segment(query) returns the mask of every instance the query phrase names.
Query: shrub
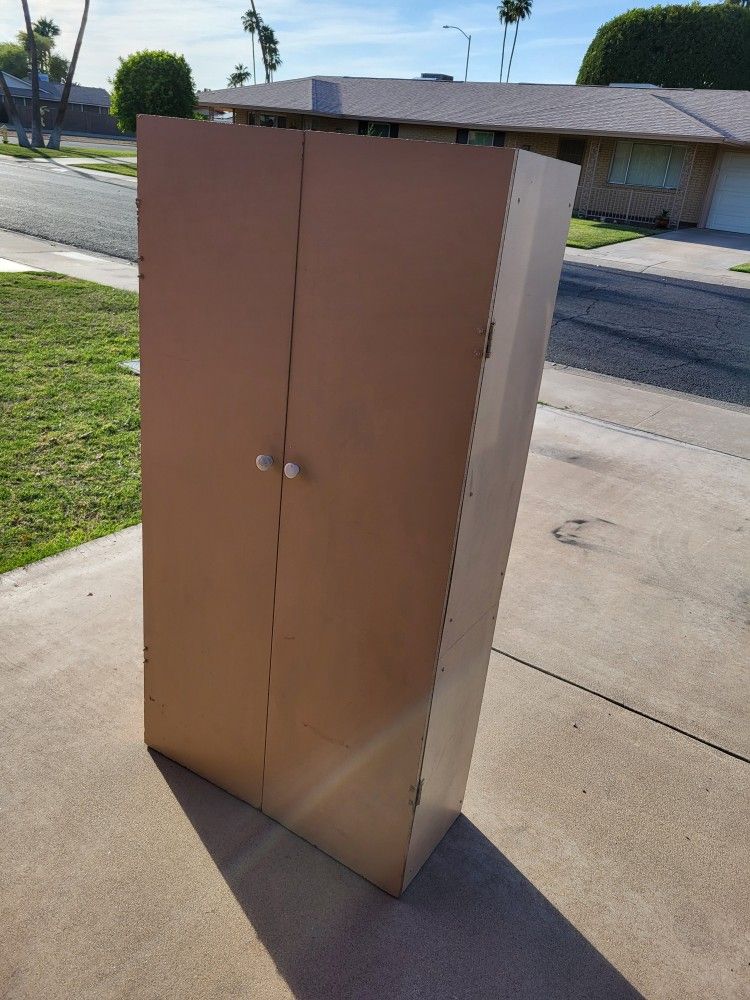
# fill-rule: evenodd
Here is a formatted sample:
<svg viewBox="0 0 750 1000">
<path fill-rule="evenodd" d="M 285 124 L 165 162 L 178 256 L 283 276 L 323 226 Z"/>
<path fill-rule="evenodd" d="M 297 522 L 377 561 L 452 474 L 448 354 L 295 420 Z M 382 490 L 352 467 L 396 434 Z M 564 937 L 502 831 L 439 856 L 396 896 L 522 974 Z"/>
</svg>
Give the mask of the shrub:
<svg viewBox="0 0 750 1000">
<path fill-rule="evenodd" d="M 191 70 L 183 56 L 159 50 L 138 52 L 121 60 L 112 82 L 111 113 L 116 118 L 121 131 L 135 132 L 137 114 L 159 115 L 170 117 L 193 118 L 195 103 L 195 88 Z"/>
<path fill-rule="evenodd" d="M 693 3 L 689 5 L 673 5 L 633 9 L 610 20 L 599 28 L 583 59 L 577 80 L 577 84 L 650 83 L 667 87 L 732 89 L 748 89 L 750 85 L 750 9 L 731 3 L 703 6 Z"/>
<path fill-rule="evenodd" d="M 6 43 L 0 43 L 0 70 L 22 79 L 28 75 L 29 70 L 28 55 L 25 49 L 19 44 L 8 42 Z"/>
</svg>

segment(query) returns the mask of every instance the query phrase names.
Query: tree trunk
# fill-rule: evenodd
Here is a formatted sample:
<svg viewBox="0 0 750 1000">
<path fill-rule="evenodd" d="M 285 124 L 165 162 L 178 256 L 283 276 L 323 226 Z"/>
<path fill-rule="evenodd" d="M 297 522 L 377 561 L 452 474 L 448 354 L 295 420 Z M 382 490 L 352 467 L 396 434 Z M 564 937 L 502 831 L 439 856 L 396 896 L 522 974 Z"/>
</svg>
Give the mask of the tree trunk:
<svg viewBox="0 0 750 1000">
<path fill-rule="evenodd" d="M 261 53 L 265 72 L 265 78 L 266 82 L 269 82 L 269 71 L 265 40 L 262 30 L 262 23 L 258 17 L 255 5 L 254 0 L 251 0 L 251 5 L 255 18 L 256 26 L 258 30 L 259 41 L 261 49 Z"/>
<path fill-rule="evenodd" d="M 21 122 L 15 101 L 9 89 L 4 73 L 0 70 L 0 88 L 5 106 L 11 126 L 16 131 L 19 146 L 30 148 L 30 143 L 25 129 Z"/>
<path fill-rule="evenodd" d="M 70 92 L 87 22 L 90 0 L 84 0 L 84 7 L 78 33 L 69 68 L 65 81 L 53 127 L 48 142 L 48 147 L 59 151 L 63 124 L 68 105 Z"/>
<path fill-rule="evenodd" d="M 504 56 L 506 44 L 507 28 L 507 22 L 504 22 L 503 40 L 502 45 L 501 60 L 501 64 L 499 82 L 503 83 L 502 82 L 503 78 Z"/>
<path fill-rule="evenodd" d="M 21 0 L 24 14 L 31 65 L 30 69 L 31 79 L 32 105 L 31 140 L 31 145 L 36 148 L 44 148 L 44 143 L 42 131 L 39 91 L 39 69 L 37 48 L 28 5 L 28 0 Z"/>
<path fill-rule="evenodd" d="M 509 78 L 515 47 L 519 24 L 519 20 L 516 20 L 515 25 L 515 30 L 513 40 L 512 47 L 509 59 L 508 68 L 506 79 L 506 83 L 509 82 Z"/>
<path fill-rule="evenodd" d="M 252 50 L 253 84 L 257 84 L 256 71 L 256 64 L 255 41 L 255 31 L 251 32 L 252 46 Z"/>
</svg>

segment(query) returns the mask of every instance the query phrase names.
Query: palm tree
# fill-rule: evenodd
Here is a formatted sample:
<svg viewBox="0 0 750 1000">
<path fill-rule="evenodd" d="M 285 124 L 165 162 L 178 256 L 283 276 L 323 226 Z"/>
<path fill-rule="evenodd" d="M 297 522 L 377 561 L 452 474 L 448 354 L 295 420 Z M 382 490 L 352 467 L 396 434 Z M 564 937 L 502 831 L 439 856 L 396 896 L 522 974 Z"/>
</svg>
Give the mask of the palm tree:
<svg viewBox="0 0 750 1000">
<path fill-rule="evenodd" d="M 56 22 L 50 18 L 44 17 L 40 17 L 33 25 L 33 30 L 37 40 L 37 46 L 40 68 L 44 72 L 50 73 L 50 66 L 52 55 L 52 51 L 55 46 L 55 40 L 60 34 L 60 29 Z"/>
<path fill-rule="evenodd" d="M 55 40 L 60 34 L 60 29 L 56 22 L 50 18 L 42 17 L 32 24 L 32 29 L 37 51 L 38 67 L 40 71 L 49 73 L 52 54 L 55 44 Z M 31 56 L 31 47 L 27 30 L 21 30 L 17 36 L 19 42 L 27 52 L 30 60 Z"/>
<path fill-rule="evenodd" d="M 500 22 L 503 26 L 503 38 L 501 55 L 500 82 L 502 82 L 503 77 L 504 57 L 508 25 L 514 22 L 514 14 L 515 0 L 502 0 L 497 9 L 498 17 Z"/>
<path fill-rule="evenodd" d="M 255 39 L 256 34 L 261 29 L 262 21 L 254 10 L 247 10 L 241 17 L 242 24 L 245 31 L 251 34 L 252 44 L 252 74 L 253 84 L 257 83 L 256 68 Z"/>
<path fill-rule="evenodd" d="M 263 22 L 259 32 L 259 39 L 265 55 L 266 82 L 272 82 L 274 72 L 281 66 L 282 62 L 279 50 L 277 37 L 273 29 Z"/>
<path fill-rule="evenodd" d="M 35 148 L 44 148 L 44 143 L 42 131 L 39 86 L 39 71 L 36 38 L 33 31 L 29 9 L 28 0 L 21 0 L 23 10 L 29 49 L 32 102 L 31 145 Z"/>
<path fill-rule="evenodd" d="M 513 16 L 511 23 L 513 23 L 515 27 L 513 42 L 507 70 L 506 82 L 508 82 L 517 38 L 519 23 L 531 16 L 533 0 L 512 0 Z"/>
<path fill-rule="evenodd" d="M 261 54 L 264 66 L 266 82 L 269 82 L 269 72 L 265 40 L 264 23 L 257 12 L 254 0 L 250 0 L 251 4 L 251 12 L 253 16 L 256 29 L 261 49 Z"/>
<path fill-rule="evenodd" d="M 250 78 L 250 72 L 247 67 L 242 64 L 237 64 L 228 78 L 227 83 L 228 87 L 236 87 L 245 85 Z"/>
<path fill-rule="evenodd" d="M 10 91 L 4 72 L 0 70 L 0 92 L 2 95 L 9 121 L 12 127 L 16 132 L 19 146 L 30 148 L 30 143 L 25 128 L 21 122 L 17 107 L 15 100 Z"/>
<path fill-rule="evenodd" d="M 40 17 L 33 25 L 33 30 L 38 35 L 47 38 L 57 38 L 60 34 L 60 29 L 54 20 L 46 17 Z"/>
<path fill-rule="evenodd" d="M 60 98 L 55 121 L 48 140 L 48 148 L 59 150 L 63 124 L 69 101 L 70 92 L 85 31 L 89 10 L 90 0 L 84 0 L 82 15 L 74 48 Z"/>
</svg>

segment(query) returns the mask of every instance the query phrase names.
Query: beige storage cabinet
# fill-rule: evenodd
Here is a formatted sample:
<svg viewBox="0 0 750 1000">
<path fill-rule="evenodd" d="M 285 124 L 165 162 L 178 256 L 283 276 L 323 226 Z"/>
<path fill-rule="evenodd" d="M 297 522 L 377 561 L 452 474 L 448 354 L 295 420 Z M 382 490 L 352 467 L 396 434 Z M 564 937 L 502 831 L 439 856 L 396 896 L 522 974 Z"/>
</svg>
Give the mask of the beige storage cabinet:
<svg viewBox="0 0 750 1000">
<path fill-rule="evenodd" d="M 145 736 L 147 744 L 253 805 L 395 896 L 403 891 L 462 809 L 500 593 L 514 525 L 578 168 L 522 151 L 148 118 L 138 123 L 145 643 Z"/>
</svg>

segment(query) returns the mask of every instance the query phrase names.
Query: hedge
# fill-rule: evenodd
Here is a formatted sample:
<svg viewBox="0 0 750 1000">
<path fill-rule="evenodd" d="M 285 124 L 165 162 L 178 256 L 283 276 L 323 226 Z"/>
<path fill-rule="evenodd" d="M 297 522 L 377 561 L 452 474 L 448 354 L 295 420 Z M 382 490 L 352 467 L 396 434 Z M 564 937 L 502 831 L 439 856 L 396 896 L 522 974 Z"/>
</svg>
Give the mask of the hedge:
<svg viewBox="0 0 750 1000">
<path fill-rule="evenodd" d="M 577 79 L 577 84 L 649 83 L 666 87 L 730 89 L 750 89 L 750 9 L 731 3 L 704 6 L 695 3 L 688 5 L 674 5 L 632 9 L 600 26 L 584 57 Z"/>
</svg>

